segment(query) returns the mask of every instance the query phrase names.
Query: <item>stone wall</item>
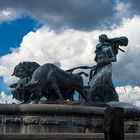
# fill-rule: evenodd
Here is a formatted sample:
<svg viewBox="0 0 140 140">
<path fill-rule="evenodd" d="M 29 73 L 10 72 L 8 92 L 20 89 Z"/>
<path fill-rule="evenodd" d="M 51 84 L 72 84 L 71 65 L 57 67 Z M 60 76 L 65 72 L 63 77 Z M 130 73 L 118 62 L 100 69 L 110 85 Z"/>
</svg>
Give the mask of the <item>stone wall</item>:
<svg viewBox="0 0 140 140">
<path fill-rule="evenodd" d="M 28 104 L 24 105 L 0 105 L 0 133 L 19 133 L 23 134 L 38 133 L 80 133 L 99 132 L 103 132 L 103 122 L 104 120 L 103 116 L 104 112 L 104 108 L 93 107 L 83 106 L 68 105 L 48 104 Z"/>
<path fill-rule="evenodd" d="M 97 107 L 77 105 L 71 105 L 49 104 L 22 104 L 18 105 L 14 104 L 10 105 L 6 104 L 0 104 L 0 140 L 13 140 L 11 139 L 18 140 L 55 140 L 90 140 L 94 139 L 99 140 L 104 140 L 104 115 L 106 108 L 102 107 Z M 137 118 L 130 119 L 132 112 L 136 114 L 135 116 L 139 116 L 137 110 L 129 110 L 125 111 L 127 119 L 124 120 L 124 132 L 128 132 L 125 135 L 125 140 L 131 140 L 136 139 L 136 140 L 140 139 L 140 117 L 135 117 Z"/>
</svg>

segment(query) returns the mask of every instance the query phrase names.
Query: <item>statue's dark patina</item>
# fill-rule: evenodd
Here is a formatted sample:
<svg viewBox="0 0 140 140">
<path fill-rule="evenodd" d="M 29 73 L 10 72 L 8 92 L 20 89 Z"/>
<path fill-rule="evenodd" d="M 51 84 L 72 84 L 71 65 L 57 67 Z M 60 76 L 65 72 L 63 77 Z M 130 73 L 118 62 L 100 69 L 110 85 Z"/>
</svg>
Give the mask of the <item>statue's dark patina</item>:
<svg viewBox="0 0 140 140">
<path fill-rule="evenodd" d="M 77 67 L 67 70 L 63 70 L 52 64 L 46 64 L 41 66 L 35 62 L 22 62 L 15 67 L 14 72 L 12 75 L 14 75 L 19 78 L 18 82 L 11 85 L 10 86 L 12 89 L 11 93 L 13 94 L 13 98 L 14 98 L 21 101 L 27 102 L 31 100 L 35 100 L 38 99 L 38 100 L 42 97 L 46 97 L 48 101 L 55 101 L 59 99 L 64 100 L 68 100 L 66 99 L 73 101 L 73 96 L 75 92 L 75 90 L 80 92 L 85 100 L 87 100 L 85 93 L 83 82 L 83 78 L 81 76 L 83 73 L 86 77 L 87 76 L 89 75 L 84 72 L 80 72 L 76 74 L 72 74 L 75 69 L 83 68 L 81 69 L 86 69 L 91 68 L 85 66 Z"/>
<path fill-rule="evenodd" d="M 110 39 L 104 34 L 103 34 L 99 36 L 99 44 L 97 44 L 95 52 L 95 60 L 97 64 L 97 65 L 93 67 L 90 71 L 89 82 L 90 89 L 89 92 L 90 96 L 93 101 L 102 102 L 116 101 L 120 100 L 118 98 L 117 92 L 116 92 L 112 82 L 112 62 L 116 62 L 117 60 L 117 55 L 119 50 L 123 51 L 124 52 L 119 46 L 127 46 L 128 42 L 128 39 L 125 37 L 112 38 Z"/>
<path fill-rule="evenodd" d="M 116 62 L 117 60 L 117 55 L 119 50 L 123 52 L 125 51 L 118 47 L 121 46 L 127 46 L 129 40 L 125 37 L 112 38 L 110 39 L 104 34 L 103 34 L 99 36 L 99 42 L 96 47 L 95 54 L 95 59 L 94 59 L 97 64 L 95 66 L 91 67 L 85 66 L 77 67 L 67 70 L 63 70 L 53 64 L 49 63 L 40 66 L 38 63 L 34 62 L 29 62 L 25 61 L 21 63 L 16 66 L 12 75 L 16 76 L 16 77 L 20 78 L 18 82 L 11 85 L 13 97 L 21 101 L 27 102 L 31 100 L 40 100 L 41 97 L 46 97 L 48 101 L 65 100 L 70 99 L 68 100 L 74 101 L 73 96 L 76 90 L 85 101 L 96 102 L 102 102 L 117 101 L 119 100 L 112 81 L 112 62 Z M 85 88 L 81 74 L 88 76 L 85 72 L 80 72 L 76 74 L 73 73 L 74 70 L 79 68 L 86 69 L 90 69 L 89 77 L 88 88 Z"/>
<path fill-rule="evenodd" d="M 19 63 L 16 67 L 15 65 L 14 71 L 12 75 L 12 76 L 16 76 L 16 77 L 20 78 L 17 82 L 11 85 L 10 84 L 10 88 L 12 88 L 11 93 L 13 94 L 13 98 L 17 99 L 17 100 L 26 102 L 30 99 L 31 93 L 29 90 L 24 88 L 24 87 L 31 79 L 33 72 L 41 65 L 37 64 L 39 63 L 33 62 L 23 61 L 25 62 Z"/>
<path fill-rule="evenodd" d="M 74 90 L 78 91 L 85 100 L 88 101 L 84 88 L 83 82 L 83 78 L 79 75 L 77 74 L 69 73 L 50 63 L 48 63 L 41 66 L 35 70 L 32 76 L 32 78 L 31 80 L 25 87 L 31 90 L 32 93 L 33 91 L 33 95 L 35 95 L 37 99 L 40 99 L 42 97 L 42 93 L 45 91 L 52 90 L 54 95 L 59 99 L 63 100 L 64 98 L 64 96 L 69 96 L 64 94 L 69 94 L 73 93 Z M 65 91 L 65 93 L 63 92 L 60 91 Z M 65 95 L 62 95 L 63 94 Z"/>
</svg>

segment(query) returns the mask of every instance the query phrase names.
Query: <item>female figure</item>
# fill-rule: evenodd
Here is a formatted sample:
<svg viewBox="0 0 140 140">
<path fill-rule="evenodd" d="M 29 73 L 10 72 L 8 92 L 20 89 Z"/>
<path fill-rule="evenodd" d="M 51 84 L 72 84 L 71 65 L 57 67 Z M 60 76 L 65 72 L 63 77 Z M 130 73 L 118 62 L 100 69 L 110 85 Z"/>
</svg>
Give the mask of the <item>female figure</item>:
<svg viewBox="0 0 140 140">
<path fill-rule="evenodd" d="M 118 101 L 118 96 L 116 91 L 112 82 L 112 62 L 116 62 L 117 60 L 118 49 L 124 52 L 123 50 L 118 47 L 121 46 L 126 46 L 128 43 L 128 39 L 125 37 L 114 38 L 110 39 L 104 34 L 103 34 L 99 36 L 99 44 L 97 44 L 95 52 L 95 60 L 97 64 L 90 72 L 89 82 L 90 90 L 89 89 L 90 95 L 93 101 L 101 101 L 105 102 L 112 101 Z"/>
</svg>

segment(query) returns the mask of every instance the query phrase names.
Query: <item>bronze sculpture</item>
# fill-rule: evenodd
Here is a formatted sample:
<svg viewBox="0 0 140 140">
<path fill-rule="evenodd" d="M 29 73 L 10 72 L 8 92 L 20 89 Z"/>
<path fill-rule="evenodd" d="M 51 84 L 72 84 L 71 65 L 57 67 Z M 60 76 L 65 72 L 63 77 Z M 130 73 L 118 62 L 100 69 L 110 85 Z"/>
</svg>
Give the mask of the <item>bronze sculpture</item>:
<svg viewBox="0 0 140 140">
<path fill-rule="evenodd" d="M 12 75 L 12 76 L 16 76 L 16 77 L 20 78 L 17 82 L 11 85 L 10 84 L 10 88 L 12 88 L 11 92 L 13 96 L 13 98 L 14 98 L 22 102 L 22 101 L 26 102 L 29 101 L 30 97 L 31 94 L 29 90 L 24 88 L 24 87 L 31 79 L 32 75 L 36 68 L 37 69 L 40 65 L 38 63 L 34 62 L 29 62 L 25 61 L 21 63 L 19 63 L 19 64 L 15 66 L 14 71 Z"/>
<path fill-rule="evenodd" d="M 102 102 L 117 101 L 119 100 L 112 81 L 112 62 L 116 62 L 117 60 L 117 55 L 119 50 L 124 52 L 125 51 L 118 47 L 121 46 L 127 46 L 129 40 L 125 37 L 112 38 L 110 39 L 104 34 L 103 34 L 99 36 L 99 44 L 97 44 L 95 52 L 95 58 L 94 60 L 96 61 L 97 65 L 90 67 L 86 66 L 76 67 L 69 70 L 63 70 L 50 63 L 45 64 L 41 66 L 35 62 L 26 62 L 26 61 L 21 63 L 15 67 L 13 75 L 20 78 L 18 82 L 11 85 L 13 97 L 21 101 L 27 102 L 31 100 L 38 100 L 42 97 L 46 97 L 48 101 L 49 100 L 53 101 L 60 100 L 65 100 L 70 99 L 68 100 L 74 101 L 73 96 L 75 92 L 73 91 L 78 91 L 79 93 L 86 102 Z M 86 74 L 84 75 L 89 76 L 84 72 L 80 72 L 76 74 L 73 73 L 74 70 L 79 68 L 86 69 L 90 69 L 88 86 L 88 89 L 84 87 L 83 81 L 83 77 L 82 79 L 81 74 Z"/>
<path fill-rule="evenodd" d="M 50 76 L 50 70 L 52 73 L 50 79 L 46 79 L 47 81 L 52 80 L 52 83 L 57 83 L 53 78 L 54 78 L 54 75 L 58 78 L 60 83 L 60 79 L 63 83 L 58 87 L 61 95 L 64 101 L 68 99 L 72 101 L 75 99 L 73 99 L 74 91 L 77 90 L 79 90 L 79 92 L 83 92 L 84 96 L 84 97 L 87 101 L 84 91 L 83 79 L 81 76 L 83 73 L 86 77 L 87 76 L 89 75 L 84 72 L 80 72 L 76 74 L 73 74 L 73 70 L 81 68 L 84 69 L 91 68 L 89 67 L 84 66 L 80 67 L 77 67 L 67 70 L 64 71 L 52 64 L 46 64 L 46 69 L 42 68 L 44 69 L 41 68 L 45 66 L 40 66 L 35 62 L 22 62 L 15 67 L 13 75 L 20 78 L 18 82 L 11 85 L 10 86 L 12 89 L 11 93 L 13 94 L 13 98 L 17 98 L 16 99 L 21 101 L 28 102 L 32 100 L 38 99 L 42 97 L 42 96 L 47 98 L 48 101 L 55 101 L 62 98 L 55 93 L 54 88 L 54 87 L 50 85 L 51 83 L 44 83 L 43 78 L 40 77 L 40 76 L 37 78 L 41 79 L 42 83 L 46 85 L 45 86 L 41 88 L 41 84 L 39 87 L 37 82 L 30 81 L 36 74 L 33 75 L 33 72 L 34 74 L 36 69 L 42 70 L 40 71 L 42 72 L 38 75 L 41 75 L 43 71 L 44 70 L 45 70 L 44 74 L 46 74 Z M 77 81 L 75 83 L 75 80 L 79 80 Z M 76 89 L 76 84 L 78 88 Z M 40 95 L 38 94 L 39 92 L 40 94 Z M 47 71 L 48 68 L 48 73 Z M 56 74 L 57 72 L 57 75 L 55 75 Z M 28 71 L 27 69 L 28 67 Z M 67 80 L 67 84 L 66 82 Z"/>
<path fill-rule="evenodd" d="M 97 65 L 93 67 L 90 72 L 89 84 L 90 88 L 89 91 L 90 97 L 93 101 L 102 102 L 116 101 L 120 100 L 118 98 L 117 92 L 115 90 L 112 80 L 112 62 L 116 62 L 117 60 L 117 55 L 119 50 L 124 51 L 118 47 L 121 46 L 127 46 L 128 42 L 128 39 L 125 37 L 112 38 L 110 39 L 104 34 L 103 34 L 99 36 L 99 44 L 97 44 L 95 52 L 95 60 L 97 64 Z"/>
</svg>

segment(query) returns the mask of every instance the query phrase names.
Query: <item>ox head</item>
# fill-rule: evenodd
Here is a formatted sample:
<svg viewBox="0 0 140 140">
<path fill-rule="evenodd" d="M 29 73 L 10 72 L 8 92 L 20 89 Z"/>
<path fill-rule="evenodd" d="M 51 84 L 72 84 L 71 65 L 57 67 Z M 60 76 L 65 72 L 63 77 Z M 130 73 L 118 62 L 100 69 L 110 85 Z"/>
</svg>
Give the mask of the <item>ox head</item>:
<svg viewBox="0 0 140 140">
<path fill-rule="evenodd" d="M 30 78 L 28 77 L 26 78 L 20 79 L 15 85 L 14 83 L 14 87 L 12 86 L 13 87 L 9 86 L 12 88 L 13 88 L 11 92 L 13 96 L 14 99 L 15 97 L 15 99 L 20 101 L 24 101 L 28 100 L 31 93 L 30 93 L 28 89 L 24 89 L 24 85 L 26 85 L 30 80 Z"/>
<path fill-rule="evenodd" d="M 14 68 L 14 72 L 13 72 L 12 76 L 15 76 L 21 78 L 28 77 L 32 75 L 33 73 L 40 65 L 35 62 L 29 62 L 25 61 L 21 63 L 20 63 Z"/>
</svg>

